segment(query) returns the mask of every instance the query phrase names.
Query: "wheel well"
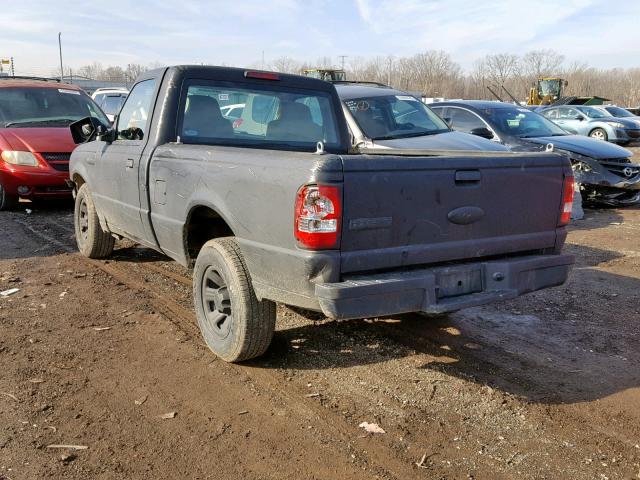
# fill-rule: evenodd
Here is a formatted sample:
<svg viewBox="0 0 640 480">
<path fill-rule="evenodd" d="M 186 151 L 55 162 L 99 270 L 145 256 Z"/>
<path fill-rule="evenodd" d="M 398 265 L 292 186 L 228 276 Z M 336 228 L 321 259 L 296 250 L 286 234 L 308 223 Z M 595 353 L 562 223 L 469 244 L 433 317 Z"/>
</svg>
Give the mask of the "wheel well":
<svg viewBox="0 0 640 480">
<path fill-rule="evenodd" d="M 185 250 L 189 262 L 194 261 L 203 245 L 208 241 L 215 238 L 233 236 L 235 235 L 229 226 L 219 214 L 210 208 L 201 206 L 195 208 L 191 211 L 186 223 L 184 236 L 185 246 Z"/>
<path fill-rule="evenodd" d="M 83 177 L 82 177 L 78 174 L 74 174 L 72 179 L 73 181 L 76 185 L 78 189 L 85 183 L 86 183 Z"/>
</svg>

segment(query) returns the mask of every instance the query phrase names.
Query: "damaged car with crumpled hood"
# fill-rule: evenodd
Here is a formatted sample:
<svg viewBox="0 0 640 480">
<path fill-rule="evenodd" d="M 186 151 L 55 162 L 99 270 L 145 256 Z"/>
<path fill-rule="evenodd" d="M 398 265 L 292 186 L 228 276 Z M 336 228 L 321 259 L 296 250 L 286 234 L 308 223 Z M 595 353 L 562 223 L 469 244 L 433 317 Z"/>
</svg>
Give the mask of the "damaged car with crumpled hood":
<svg viewBox="0 0 640 480">
<path fill-rule="evenodd" d="M 445 119 L 453 129 L 484 137 L 503 144 L 515 151 L 538 151 L 546 149 L 549 144 L 553 144 L 553 150 L 566 155 L 571 161 L 576 181 L 580 186 L 584 203 L 621 207 L 640 203 L 640 162 L 634 160 L 632 152 L 615 144 L 600 141 L 589 137 L 570 134 L 543 116 L 526 108 L 503 102 L 466 100 L 434 103 L 430 105 L 431 109 Z"/>
</svg>

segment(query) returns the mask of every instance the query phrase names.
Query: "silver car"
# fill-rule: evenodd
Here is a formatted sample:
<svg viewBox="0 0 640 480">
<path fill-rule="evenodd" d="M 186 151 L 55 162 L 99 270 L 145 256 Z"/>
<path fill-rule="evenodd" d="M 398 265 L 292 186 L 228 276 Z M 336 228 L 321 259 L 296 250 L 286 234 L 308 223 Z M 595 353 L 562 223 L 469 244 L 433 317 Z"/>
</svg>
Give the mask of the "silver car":
<svg viewBox="0 0 640 480">
<path fill-rule="evenodd" d="M 487 151 L 508 151 L 507 148 L 495 142 L 470 134 L 453 131 L 442 119 L 419 100 L 408 93 L 393 89 L 385 85 L 363 82 L 334 82 L 342 104 L 354 147 L 364 147 L 368 149 L 409 149 Z"/>
<path fill-rule="evenodd" d="M 593 107 L 606 114 L 618 118 L 623 118 L 627 120 L 631 120 L 636 122 L 640 127 L 640 116 L 636 115 L 628 110 L 624 108 L 618 106 L 612 105 L 604 105 L 600 106 L 595 106 Z"/>
<path fill-rule="evenodd" d="M 635 121 L 624 118 L 617 118 L 608 113 L 601 111 L 599 106 L 564 106 L 547 107 L 537 111 L 569 133 L 589 136 L 596 139 L 625 145 L 640 138 L 640 125 Z"/>
</svg>

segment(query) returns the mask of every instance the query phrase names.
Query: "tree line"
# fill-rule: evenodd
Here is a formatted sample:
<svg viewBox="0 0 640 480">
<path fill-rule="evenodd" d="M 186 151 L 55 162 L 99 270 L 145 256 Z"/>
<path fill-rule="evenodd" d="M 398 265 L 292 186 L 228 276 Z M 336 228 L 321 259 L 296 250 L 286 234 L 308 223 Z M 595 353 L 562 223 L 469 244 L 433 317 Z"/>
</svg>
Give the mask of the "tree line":
<svg viewBox="0 0 640 480">
<path fill-rule="evenodd" d="M 408 57 L 380 56 L 369 58 L 348 58 L 344 65 L 348 79 L 379 82 L 404 90 L 430 97 L 477 99 L 495 99 L 488 86 L 506 101 L 512 101 L 503 88 L 519 101 L 526 101 L 530 89 L 539 76 L 561 77 L 569 82 L 564 91 L 565 95 L 587 96 L 596 95 L 604 97 L 621 106 L 640 107 L 640 68 L 625 68 L 599 69 L 580 62 L 567 63 L 564 56 L 553 50 L 536 50 L 519 55 L 504 53 L 488 55 L 476 61 L 470 70 L 465 71 L 447 51 L 431 50 Z M 277 71 L 296 73 L 302 69 L 312 66 L 324 67 L 335 66 L 331 58 L 323 57 L 313 64 L 298 61 L 288 57 L 280 57 L 266 66 Z"/>
<path fill-rule="evenodd" d="M 469 70 L 464 70 L 447 51 L 429 50 L 422 53 L 406 57 L 391 56 L 361 57 L 349 57 L 336 64 L 331 57 L 323 57 L 313 62 L 301 61 L 285 56 L 251 66 L 286 73 L 300 73 L 303 68 L 328 67 L 341 67 L 343 62 L 348 79 L 384 83 L 399 89 L 417 93 L 427 97 L 478 99 L 495 99 L 488 88 L 492 89 L 506 101 L 511 101 L 507 91 L 518 100 L 523 101 L 528 97 L 529 90 L 539 76 L 557 76 L 565 79 L 569 82 L 564 94 L 583 96 L 596 95 L 604 97 L 619 105 L 634 107 L 640 106 L 640 68 L 625 68 L 599 69 L 580 62 L 567 63 L 564 56 L 553 50 L 537 50 L 518 55 L 506 53 L 491 54 L 477 60 Z M 75 70 L 73 74 L 93 79 L 131 84 L 140 73 L 160 65 L 129 64 L 124 67 L 116 66 L 104 66 L 98 61 Z"/>
</svg>

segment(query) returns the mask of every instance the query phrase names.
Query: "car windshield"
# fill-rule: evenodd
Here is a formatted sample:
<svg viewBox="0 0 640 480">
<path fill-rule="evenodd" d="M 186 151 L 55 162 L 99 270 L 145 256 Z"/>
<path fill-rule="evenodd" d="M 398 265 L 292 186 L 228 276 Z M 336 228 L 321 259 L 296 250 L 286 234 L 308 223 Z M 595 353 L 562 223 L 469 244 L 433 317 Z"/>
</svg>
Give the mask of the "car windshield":
<svg viewBox="0 0 640 480">
<path fill-rule="evenodd" d="M 526 138 L 568 135 L 565 131 L 541 115 L 524 108 L 489 108 L 481 110 L 494 125 L 500 133 L 504 133 L 521 138 Z"/>
<path fill-rule="evenodd" d="M 594 108 L 582 107 L 577 107 L 579 111 L 586 115 L 590 118 L 605 118 L 610 116 L 612 115 L 606 114 Z"/>
<path fill-rule="evenodd" d="M 345 105 L 364 134 L 373 140 L 393 139 L 429 135 L 450 131 L 445 122 L 418 100 L 410 95 L 389 95 L 385 96 L 366 97 L 344 100 Z"/>
<path fill-rule="evenodd" d="M 625 109 L 618 107 L 613 106 L 611 107 L 605 107 L 608 113 L 615 117 L 623 118 L 628 117 L 635 117 L 632 113 Z"/>
<path fill-rule="evenodd" d="M 91 98 L 78 90 L 66 88 L 62 84 L 59 88 L 41 87 L 10 87 L 0 88 L 0 125 L 6 127 L 64 126 L 77 120 L 88 117 L 94 117 L 107 127 L 110 123 L 104 114 Z"/>
<path fill-rule="evenodd" d="M 546 80 L 541 80 L 539 83 L 539 94 L 543 97 L 547 96 L 558 97 L 560 93 L 561 85 L 561 79 L 548 79 Z"/>
</svg>

